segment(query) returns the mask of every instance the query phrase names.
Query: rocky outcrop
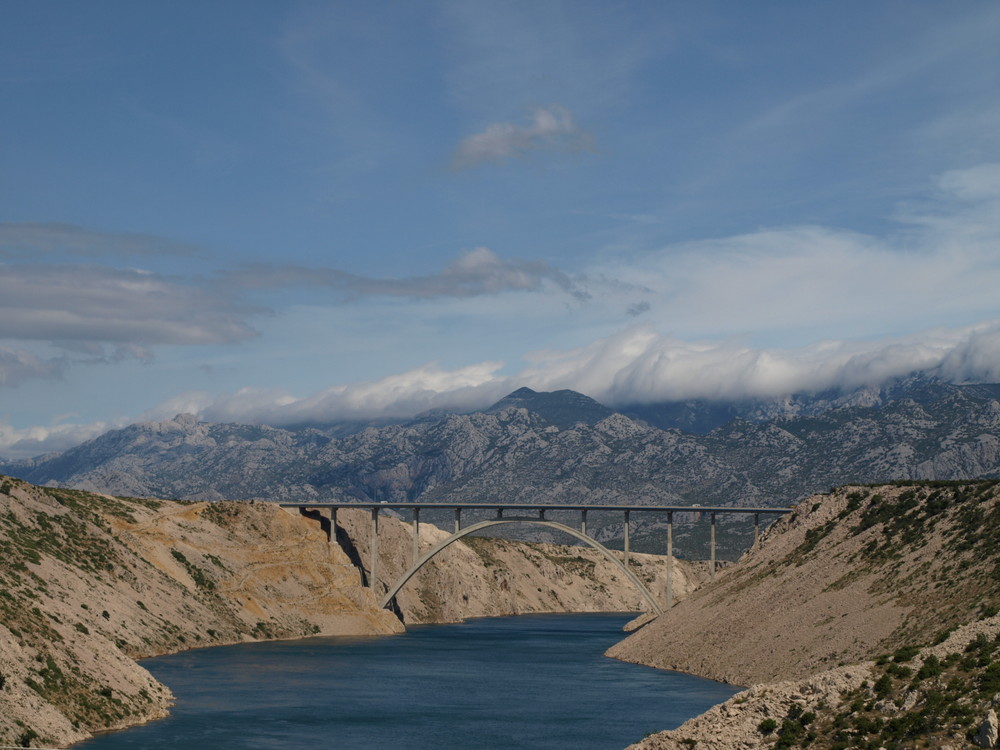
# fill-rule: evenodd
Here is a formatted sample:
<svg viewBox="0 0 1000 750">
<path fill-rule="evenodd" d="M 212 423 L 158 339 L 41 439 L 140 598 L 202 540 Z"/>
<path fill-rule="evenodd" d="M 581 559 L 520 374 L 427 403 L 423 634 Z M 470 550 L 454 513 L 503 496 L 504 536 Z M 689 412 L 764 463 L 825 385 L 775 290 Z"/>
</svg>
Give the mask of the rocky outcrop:
<svg viewBox="0 0 1000 750">
<path fill-rule="evenodd" d="M 389 634 L 402 631 L 405 623 L 454 621 L 473 616 L 542 612 L 637 609 L 640 599 L 619 573 L 588 549 L 481 539 L 452 545 L 398 595 L 399 615 L 383 610 L 363 578 L 370 567 L 367 512 L 344 510 L 337 516 L 342 528 L 333 543 L 319 523 L 269 503 L 159 501 L 112 497 L 73 490 L 43 489 L 0 475 L 0 744 L 60 745 L 85 738 L 94 731 L 131 725 L 163 715 L 171 701 L 170 693 L 137 664 L 134 659 L 195 647 L 318 634 Z M 383 518 L 379 538 L 380 578 L 378 590 L 407 563 L 412 545 L 410 527 L 393 518 Z M 665 560 L 637 555 L 633 569 L 662 592 Z M 705 576 L 705 569 L 678 561 L 675 591 L 688 592 Z M 424 523 L 420 532 L 426 546 L 446 534 Z"/>
<path fill-rule="evenodd" d="M 990 708 L 985 719 L 980 725 L 976 734 L 975 745 L 981 748 L 993 748 L 997 747 L 997 742 L 1000 737 L 1000 721 L 994 709 Z"/>
</svg>

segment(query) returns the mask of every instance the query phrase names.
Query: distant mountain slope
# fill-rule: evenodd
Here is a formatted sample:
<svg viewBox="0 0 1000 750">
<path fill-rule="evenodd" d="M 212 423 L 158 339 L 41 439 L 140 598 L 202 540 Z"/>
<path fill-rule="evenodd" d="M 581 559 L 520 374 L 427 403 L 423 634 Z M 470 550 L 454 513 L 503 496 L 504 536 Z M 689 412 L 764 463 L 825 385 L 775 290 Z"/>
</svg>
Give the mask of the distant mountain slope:
<svg viewBox="0 0 1000 750">
<path fill-rule="evenodd" d="M 572 390 L 544 394 L 521 388 L 482 413 L 426 416 L 406 424 L 369 427 L 345 436 L 334 427 L 283 429 L 265 426 L 201 423 L 189 415 L 112 431 L 61 454 L 0 466 L 0 470 L 38 484 L 50 483 L 123 495 L 199 499 L 350 499 L 408 501 L 443 500 L 737 504 L 786 504 L 833 485 L 910 478 L 960 479 L 1000 475 L 1000 385 L 957 386 L 921 379 L 842 399 L 843 405 L 806 415 L 784 415 L 762 421 L 738 418 L 703 435 L 658 427 L 613 411 Z M 799 411 L 820 409 L 801 400 Z"/>
</svg>

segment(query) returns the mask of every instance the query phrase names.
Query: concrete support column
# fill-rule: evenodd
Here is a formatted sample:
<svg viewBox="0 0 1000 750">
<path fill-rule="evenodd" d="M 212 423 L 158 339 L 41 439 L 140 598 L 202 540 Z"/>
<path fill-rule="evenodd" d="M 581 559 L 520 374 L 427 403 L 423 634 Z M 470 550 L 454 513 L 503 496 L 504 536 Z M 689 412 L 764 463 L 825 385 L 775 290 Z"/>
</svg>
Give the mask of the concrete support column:
<svg viewBox="0 0 1000 750">
<path fill-rule="evenodd" d="M 337 507 L 330 507 L 330 535 L 329 540 L 332 545 L 337 543 Z"/>
<path fill-rule="evenodd" d="M 419 558 L 419 551 L 420 547 L 419 538 L 419 519 L 420 509 L 416 506 L 413 511 L 412 527 L 413 537 L 412 562 L 414 566 Z"/>
<path fill-rule="evenodd" d="M 581 533 L 585 535 L 587 534 L 587 510 L 581 510 Z"/>
<path fill-rule="evenodd" d="M 461 529 L 461 508 L 455 508 L 454 527 L 454 533 L 458 533 Z"/>
<path fill-rule="evenodd" d="M 713 584 L 716 579 L 716 514 L 712 511 L 710 518 L 711 527 L 710 530 L 710 579 Z"/>
<path fill-rule="evenodd" d="M 673 545 L 673 512 L 668 512 L 667 523 L 667 549 L 668 563 L 666 593 L 666 606 L 668 610 L 673 607 L 673 582 L 674 568 Z"/>
<path fill-rule="evenodd" d="M 371 579 L 368 586 L 373 590 L 377 592 L 378 564 L 379 559 L 378 550 L 378 530 L 379 508 L 375 507 L 372 510 L 371 540 L 370 547 L 371 560 L 370 565 Z"/>
<path fill-rule="evenodd" d="M 545 517 L 545 513 L 546 513 L 545 509 L 539 509 L 539 519 L 544 521 Z"/>
<path fill-rule="evenodd" d="M 760 534 L 760 518 L 759 514 L 754 513 L 754 541 L 755 545 L 758 542 Z"/>
<path fill-rule="evenodd" d="M 624 560 L 626 565 L 629 565 L 630 555 L 630 511 L 626 510 L 624 513 Z"/>
<path fill-rule="evenodd" d="M 496 513 L 496 520 L 502 520 L 503 516 L 503 509 L 502 507 L 498 507 Z"/>
</svg>

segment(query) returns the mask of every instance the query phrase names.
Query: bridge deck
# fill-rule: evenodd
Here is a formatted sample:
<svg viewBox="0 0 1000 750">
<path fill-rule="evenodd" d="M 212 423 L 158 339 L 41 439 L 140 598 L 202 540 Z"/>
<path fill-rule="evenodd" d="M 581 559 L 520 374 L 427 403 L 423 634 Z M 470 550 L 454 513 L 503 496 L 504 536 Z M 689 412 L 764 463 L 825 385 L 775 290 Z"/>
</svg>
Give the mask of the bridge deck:
<svg viewBox="0 0 1000 750">
<path fill-rule="evenodd" d="M 745 507 L 723 506 L 673 505 L 596 505 L 574 504 L 518 503 L 444 502 L 329 502 L 298 501 L 277 503 L 281 507 L 297 508 L 374 509 L 418 510 L 431 509 L 491 510 L 508 509 L 557 511 L 634 512 L 690 512 L 728 514 L 786 514 L 794 511 L 793 507 Z"/>
</svg>

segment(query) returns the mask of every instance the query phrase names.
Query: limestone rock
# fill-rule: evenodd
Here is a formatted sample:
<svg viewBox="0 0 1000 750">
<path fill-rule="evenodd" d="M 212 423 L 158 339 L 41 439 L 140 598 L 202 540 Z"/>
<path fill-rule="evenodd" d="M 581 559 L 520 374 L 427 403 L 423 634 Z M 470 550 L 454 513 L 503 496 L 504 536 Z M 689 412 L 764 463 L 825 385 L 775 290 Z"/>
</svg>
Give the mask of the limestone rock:
<svg viewBox="0 0 1000 750">
<path fill-rule="evenodd" d="M 975 744 L 981 748 L 993 748 L 997 747 L 997 741 L 1000 736 L 1000 721 L 995 711 L 991 708 L 987 714 L 986 717 L 979 727 L 977 735 L 975 739 Z"/>
</svg>

